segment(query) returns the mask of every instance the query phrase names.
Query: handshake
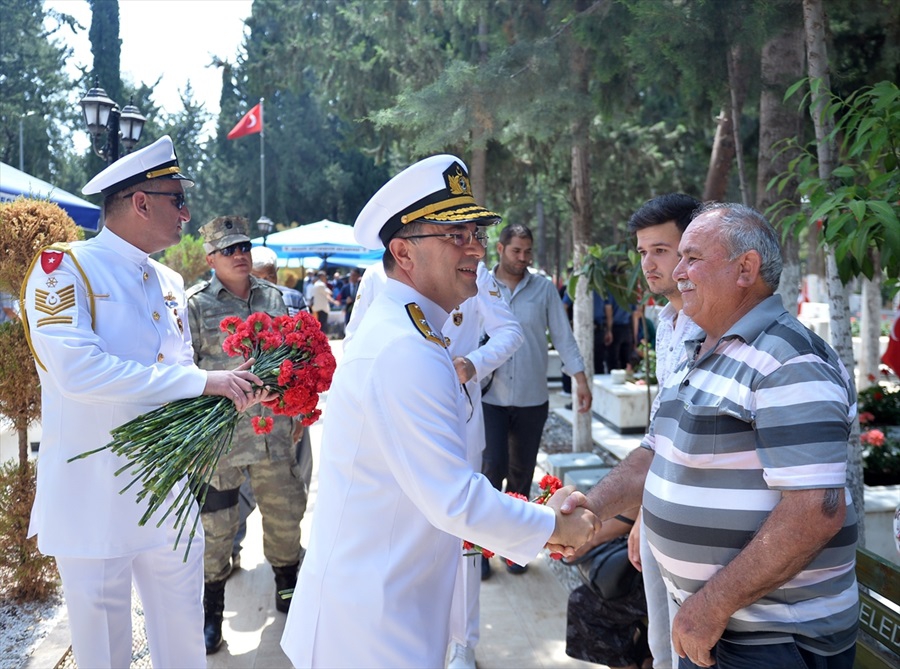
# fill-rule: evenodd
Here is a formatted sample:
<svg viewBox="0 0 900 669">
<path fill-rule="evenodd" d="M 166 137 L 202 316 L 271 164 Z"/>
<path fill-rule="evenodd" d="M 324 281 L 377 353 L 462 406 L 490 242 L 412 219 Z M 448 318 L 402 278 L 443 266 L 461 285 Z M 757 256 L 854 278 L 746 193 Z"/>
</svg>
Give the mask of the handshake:
<svg viewBox="0 0 900 669">
<path fill-rule="evenodd" d="M 575 555 L 578 548 L 586 544 L 591 545 L 595 543 L 601 527 L 601 521 L 587 506 L 588 502 L 586 496 L 582 493 L 577 491 L 574 486 L 566 486 L 557 490 L 545 504 L 556 513 L 556 523 L 554 531 L 545 546 L 553 553 L 558 553 L 567 558 L 571 558 Z"/>
</svg>

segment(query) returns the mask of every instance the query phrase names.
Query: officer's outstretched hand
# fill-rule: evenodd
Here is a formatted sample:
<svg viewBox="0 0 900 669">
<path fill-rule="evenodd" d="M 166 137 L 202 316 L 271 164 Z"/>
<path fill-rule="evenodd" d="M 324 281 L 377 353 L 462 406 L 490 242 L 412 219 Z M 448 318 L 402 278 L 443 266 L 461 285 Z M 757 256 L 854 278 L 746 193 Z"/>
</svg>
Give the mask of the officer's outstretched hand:
<svg viewBox="0 0 900 669">
<path fill-rule="evenodd" d="M 547 506 L 554 509 L 556 516 L 556 528 L 547 543 L 547 548 L 552 552 L 560 553 L 565 557 L 569 558 L 574 556 L 577 549 L 584 544 L 592 542 L 595 535 L 600 532 L 601 522 L 586 506 L 587 500 L 582 493 L 577 491 L 574 486 L 565 486 L 557 491 L 547 502 Z M 562 503 L 567 500 L 576 504 L 576 508 L 564 514 L 561 510 Z"/>
<path fill-rule="evenodd" d="M 208 372 L 206 385 L 202 395 L 214 395 L 226 397 L 233 401 L 237 410 L 241 412 L 260 402 L 269 400 L 272 394 L 264 389 L 261 379 L 248 370 L 255 362 L 255 358 L 250 358 L 234 370 L 214 370 Z"/>
</svg>

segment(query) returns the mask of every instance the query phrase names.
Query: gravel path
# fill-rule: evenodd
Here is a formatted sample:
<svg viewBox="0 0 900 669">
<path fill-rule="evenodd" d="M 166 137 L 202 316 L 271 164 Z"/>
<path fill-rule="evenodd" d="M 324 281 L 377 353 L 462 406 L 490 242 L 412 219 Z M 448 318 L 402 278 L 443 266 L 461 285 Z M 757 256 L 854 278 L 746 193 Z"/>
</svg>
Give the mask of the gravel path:
<svg viewBox="0 0 900 669">
<path fill-rule="evenodd" d="M 31 602 L 20 604 L 0 599 L 0 667 L 15 669 L 21 668 L 43 639 L 55 626 L 63 612 L 62 597 L 57 597 L 43 602 Z"/>
</svg>

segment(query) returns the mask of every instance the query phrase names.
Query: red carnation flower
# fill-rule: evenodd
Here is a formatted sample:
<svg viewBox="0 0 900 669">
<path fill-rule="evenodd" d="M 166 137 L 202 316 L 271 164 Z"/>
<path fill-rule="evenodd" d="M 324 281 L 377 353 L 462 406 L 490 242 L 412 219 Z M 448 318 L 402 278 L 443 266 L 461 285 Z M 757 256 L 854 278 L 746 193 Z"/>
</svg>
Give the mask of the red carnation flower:
<svg viewBox="0 0 900 669">
<path fill-rule="evenodd" d="M 260 416 L 253 416 L 251 420 L 253 428 L 256 434 L 267 434 L 271 433 L 274 426 L 274 419 L 270 417 Z"/>
</svg>

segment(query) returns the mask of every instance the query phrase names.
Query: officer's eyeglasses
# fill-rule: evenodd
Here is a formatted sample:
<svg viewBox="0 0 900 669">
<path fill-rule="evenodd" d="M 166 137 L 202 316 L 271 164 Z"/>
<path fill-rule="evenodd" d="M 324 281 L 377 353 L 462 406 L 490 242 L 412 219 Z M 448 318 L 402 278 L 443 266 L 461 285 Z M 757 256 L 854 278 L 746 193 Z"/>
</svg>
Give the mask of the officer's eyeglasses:
<svg viewBox="0 0 900 669">
<path fill-rule="evenodd" d="M 244 242 L 240 242 L 229 246 L 225 248 L 214 251 L 214 253 L 219 253 L 225 257 L 229 257 L 239 250 L 240 251 L 245 254 L 250 253 L 252 246 L 251 242 L 246 241 Z"/>
<path fill-rule="evenodd" d="M 122 199 L 132 197 L 135 193 L 140 192 L 151 195 L 158 195 L 170 197 L 174 199 L 174 205 L 178 210 L 182 210 L 186 203 L 184 193 L 180 192 L 141 191 L 134 191 L 134 192 L 124 195 Z"/>
<path fill-rule="evenodd" d="M 442 238 L 446 240 L 452 240 L 455 246 L 460 247 L 466 246 L 470 244 L 475 240 L 483 247 L 487 248 L 488 237 L 486 233 L 481 231 L 467 232 L 443 233 L 412 235 L 400 238 L 408 239 L 427 238 L 431 237 Z"/>
</svg>

